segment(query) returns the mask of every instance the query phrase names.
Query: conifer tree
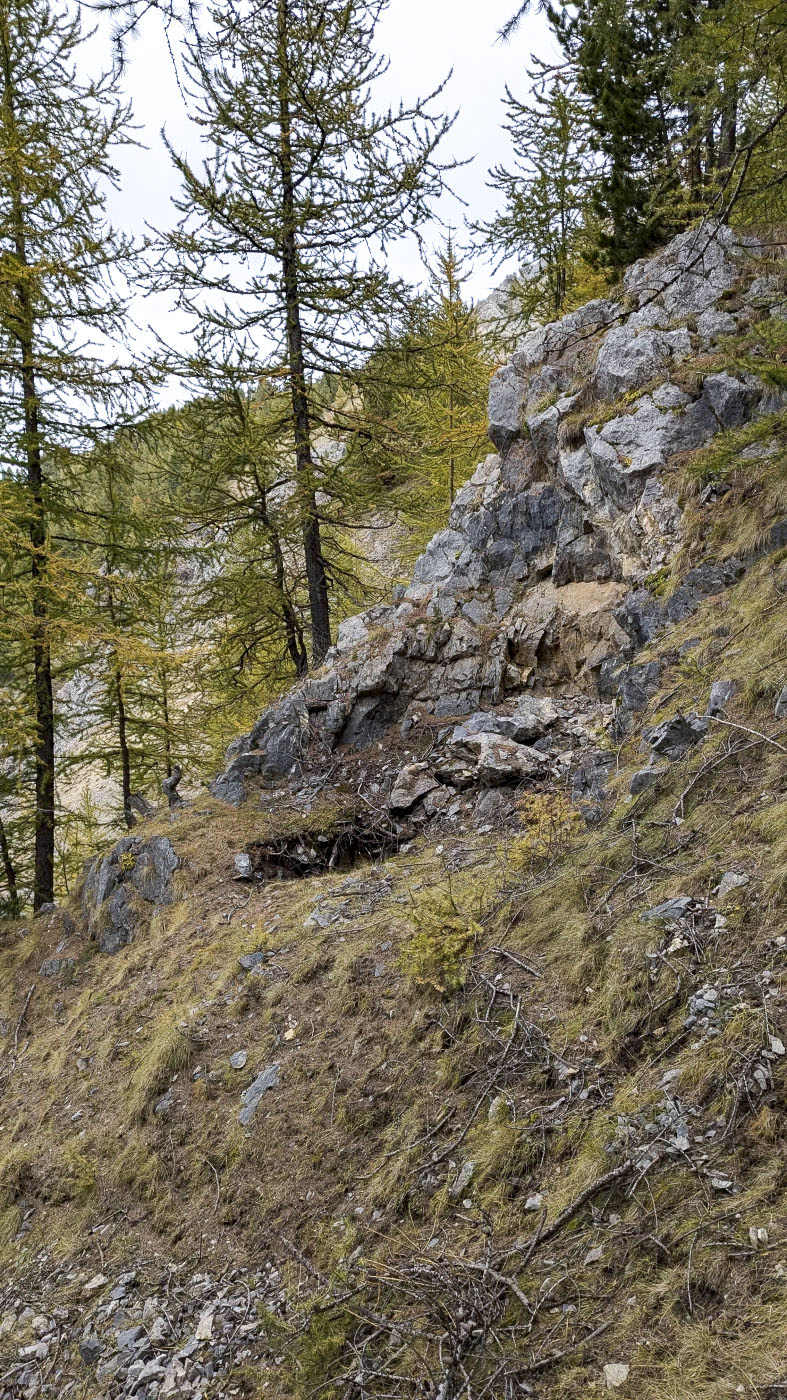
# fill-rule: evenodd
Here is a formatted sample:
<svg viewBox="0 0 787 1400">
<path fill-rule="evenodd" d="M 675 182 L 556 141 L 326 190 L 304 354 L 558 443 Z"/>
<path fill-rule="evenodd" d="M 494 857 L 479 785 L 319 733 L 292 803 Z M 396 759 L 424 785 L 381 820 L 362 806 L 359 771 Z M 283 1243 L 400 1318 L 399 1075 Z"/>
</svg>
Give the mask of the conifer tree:
<svg viewBox="0 0 787 1400">
<path fill-rule="evenodd" d="M 474 226 L 484 246 L 499 264 L 514 256 L 522 268 L 514 287 L 519 317 L 526 321 L 533 315 L 546 319 L 562 312 L 583 256 L 589 251 L 590 198 L 595 171 L 590 149 L 590 127 L 587 101 L 582 99 L 567 71 L 551 72 L 542 64 L 527 73 L 531 86 L 529 101 L 518 100 L 506 87 L 504 128 L 513 146 L 512 168 L 499 164 L 491 170 L 488 184 L 502 196 L 504 206 L 492 220 Z"/>
<path fill-rule="evenodd" d="M 310 618 L 312 659 L 319 664 L 330 644 L 330 565 L 322 545 L 328 509 L 325 468 L 315 449 L 315 438 L 329 424 L 313 385 L 324 375 L 351 374 L 362 362 L 391 307 L 391 286 L 381 258 L 390 242 L 420 227 L 429 217 L 432 198 L 442 190 L 445 169 L 436 150 L 451 121 L 431 110 L 430 99 L 392 110 L 372 111 L 369 89 L 385 67 L 374 51 L 375 28 L 388 0 L 258 0 L 212 11 L 209 33 L 189 46 L 189 67 L 199 120 L 214 150 L 200 169 L 172 151 L 183 185 L 180 226 L 170 239 L 174 280 L 183 304 L 224 338 L 220 359 L 229 360 L 228 346 L 274 350 L 278 362 L 270 369 L 289 396 L 288 434 L 296 465 L 296 490 Z"/>
<path fill-rule="evenodd" d="M 126 429 L 92 452 L 83 463 L 82 505 L 86 521 L 81 553 L 74 553 L 73 566 L 84 574 L 81 605 L 70 610 L 80 643 L 79 672 L 86 684 L 80 708 L 81 738 L 68 762 L 75 767 L 98 764 L 119 783 L 122 818 L 130 829 L 136 822 L 133 799 L 138 795 L 159 796 L 161 780 L 172 772 L 174 747 L 182 764 L 202 757 L 206 748 L 195 712 L 201 706 L 194 665 L 200 646 L 188 605 L 190 577 L 198 551 L 188 541 L 193 522 L 178 515 L 177 481 L 173 481 L 151 441 L 160 435 L 156 419 L 137 428 Z M 105 822 L 115 820 L 112 812 L 105 814 Z"/>
<path fill-rule="evenodd" d="M 303 610 L 303 565 L 297 545 L 299 524 L 296 465 L 289 426 L 292 400 L 285 391 L 260 379 L 260 365 L 242 352 L 232 361 L 221 362 L 211 337 L 199 336 L 194 353 L 180 365 L 180 374 L 199 395 L 177 413 L 172 435 L 161 440 L 165 451 L 176 456 L 179 481 L 176 509 L 200 531 L 204 558 L 201 579 L 195 591 L 197 628 L 213 622 L 213 634 L 221 636 L 223 661 L 236 683 L 242 676 L 282 674 L 282 664 L 289 665 L 290 674 L 303 675 L 308 667 Z"/>
<path fill-rule="evenodd" d="M 600 158 L 600 168 L 593 183 L 592 200 L 601 224 L 598 236 L 598 256 L 606 267 L 621 268 L 643 255 L 671 231 L 667 197 L 676 184 L 676 165 L 672 153 L 678 115 L 668 100 L 676 37 L 673 8 L 656 0 L 581 0 L 569 10 L 546 6 L 550 21 L 575 73 L 579 90 L 587 97 L 593 148 Z"/>
<path fill-rule="evenodd" d="M 416 379 L 411 399 L 427 459 L 426 464 L 449 511 L 457 491 L 476 462 L 487 438 L 487 403 L 490 368 L 479 329 L 477 312 L 462 296 L 468 274 L 450 236 L 429 271 L 427 335 L 423 354 L 417 362 Z"/>
<path fill-rule="evenodd" d="M 79 20 L 41 0 L 0 0 L 0 447 L 2 470 L 16 485 L 17 508 L 4 533 L 4 546 L 18 562 L 14 596 L 27 617 L 17 684 L 28 674 L 34 715 L 35 861 L 33 897 L 35 908 L 53 898 L 55 831 L 55 718 L 52 636 L 65 601 L 59 589 L 64 577 L 55 566 L 57 525 L 66 518 L 71 490 L 69 455 L 86 444 L 125 400 L 130 378 L 122 366 L 110 363 L 93 341 L 121 331 L 123 304 L 117 277 L 132 250 L 108 224 L 104 212 L 106 183 L 115 178 L 111 151 L 126 138 L 128 115 L 111 76 L 84 82 L 75 74 L 75 60 L 81 41 Z"/>
<path fill-rule="evenodd" d="M 407 558 L 420 551 L 434 531 L 443 527 L 456 494 L 482 457 L 487 439 L 487 401 L 493 358 L 479 326 L 477 311 L 463 295 L 468 276 L 463 258 L 458 254 L 451 235 L 426 267 L 428 275 L 425 292 L 413 300 L 395 328 L 389 330 L 367 362 L 362 382 L 363 415 L 359 415 L 359 431 L 348 458 L 378 480 L 378 498 L 393 509 L 409 530 Z"/>
</svg>

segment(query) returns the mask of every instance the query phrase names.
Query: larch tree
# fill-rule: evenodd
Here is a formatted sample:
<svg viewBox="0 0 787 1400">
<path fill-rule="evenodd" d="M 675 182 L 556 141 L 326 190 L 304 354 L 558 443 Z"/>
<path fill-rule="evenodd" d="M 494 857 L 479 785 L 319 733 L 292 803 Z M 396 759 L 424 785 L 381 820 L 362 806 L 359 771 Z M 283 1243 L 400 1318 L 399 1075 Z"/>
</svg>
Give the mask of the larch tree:
<svg viewBox="0 0 787 1400">
<path fill-rule="evenodd" d="M 487 403 L 491 367 L 484 347 L 476 310 L 462 295 L 468 274 L 450 235 L 443 248 L 438 251 L 429 270 L 427 334 L 413 401 L 420 406 L 424 441 L 436 486 L 448 510 L 453 504 L 457 490 L 466 480 L 487 440 Z"/>
<path fill-rule="evenodd" d="M 108 223 L 105 210 L 106 188 L 116 177 L 112 153 L 128 136 L 128 112 L 112 75 L 82 81 L 75 64 L 82 40 L 78 18 L 41 0 L 0 0 L 0 466 L 15 495 L 15 510 L 3 533 L 3 545 L 15 560 L 14 600 L 25 616 L 12 621 L 22 664 L 15 677 L 15 686 L 29 685 L 33 716 L 34 853 L 33 906 L 53 900 L 56 808 L 54 641 L 66 607 L 67 574 L 55 559 L 74 507 L 74 458 L 127 409 L 133 374 L 103 351 L 110 337 L 122 337 L 124 304 L 120 282 L 133 250 Z"/>
<path fill-rule="evenodd" d="M 325 428 L 337 433 L 337 415 L 328 416 L 313 386 L 327 375 L 350 376 L 361 365 L 391 309 L 392 287 L 383 262 L 387 247 L 396 240 L 419 230 L 431 216 L 433 199 L 442 192 L 447 166 L 437 155 L 451 119 L 432 109 L 437 96 L 375 112 L 370 94 L 386 66 L 374 50 L 375 29 L 388 0 L 241 0 L 213 11 L 207 33 L 188 47 L 188 68 L 199 121 L 211 150 L 201 167 L 171 151 L 182 181 L 179 227 L 169 236 L 170 274 L 184 307 L 215 331 L 220 360 L 229 361 L 232 346 L 246 354 L 253 346 L 289 399 L 287 434 L 295 463 L 295 486 L 309 611 L 312 661 L 319 665 L 331 643 L 330 564 L 324 549 L 324 525 L 341 490 L 341 474 L 333 472 L 330 483 L 316 442 Z"/>
<path fill-rule="evenodd" d="M 590 197 L 595 170 L 591 152 L 588 102 L 579 93 L 569 71 L 552 71 L 540 65 L 527 73 L 531 88 L 527 102 L 517 98 L 506 88 L 504 129 L 511 141 L 513 159 L 492 169 L 487 183 L 502 199 L 502 206 L 493 219 L 473 226 L 497 266 L 514 257 L 521 268 L 513 289 L 520 322 L 538 314 L 546 318 L 560 314 L 573 287 L 583 256 L 589 246 Z"/>
<path fill-rule="evenodd" d="M 444 524 L 457 493 L 479 461 L 487 440 L 487 403 L 492 364 L 479 328 L 477 311 L 462 294 L 468 277 L 451 235 L 428 263 L 428 281 L 415 327 L 398 347 L 389 394 L 388 416 L 394 430 L 389 441 L 398 458 L 397 474 L 402 484 L 398 502 L 402 514 L 414 530 L 414 543 L 422 549 L 430 535 Z"/>
<path fill-rule="evenodd" d="M 299 520 L 295 463 L 288 431 L 292 400 L 284 387 L 261 380 L 258 360 L 238 352 L 228 363 L 215 358 L 216 345 L 199 334 L 193 352 L 180 366 L 180 374 L 198 394 L 173 419 L 170 433 L 161 437 L 162 450 L 176 456 L 179 481 L 177 509 L 199 535 L 204 565 L 193 592 L 197 605 L 197 627 L 213 625 L 213 635 L 222 634 L 220 669 L 237 684 L 245 676 L 255 679 L 305 674 L 308 667 L 303 610 L 303 558 L 298 546 Z"/>
</svg>

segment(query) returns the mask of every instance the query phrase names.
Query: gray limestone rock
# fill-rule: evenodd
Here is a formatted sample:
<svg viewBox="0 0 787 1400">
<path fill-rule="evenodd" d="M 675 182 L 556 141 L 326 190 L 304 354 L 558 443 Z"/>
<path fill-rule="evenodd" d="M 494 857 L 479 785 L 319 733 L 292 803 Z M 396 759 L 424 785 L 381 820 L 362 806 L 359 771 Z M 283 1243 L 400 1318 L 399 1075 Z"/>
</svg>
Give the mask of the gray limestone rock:
<svg viewBox="0 0 787 1400">
<path fill-rule="evenodd" d="M 43 961 L 39 969 L 39 975 L 44 977 L 53 978 L 58 978 L 67 975 L 75 966 L 75 959 L 71 957 L 62 958 L 54 957 Z"/>
<path fill-rule="evenodd" d="M 475 827 L 488 825 L 498 826 L 510 821 L 516 814 L 511 794 L 502 787 L 485 788 L 479 795 L 473 806 L 472 822 Z"/>
<path fill-rule="evenodd" d="M 722 714 L 732 700 L 737 688 L 734 680 L 720 680 L 713 683 L 706 712 L 708 716 L 715 717 Z"/>
<path fill-rule="evenodd" d="M 707 733 L 709 725 L 708 717 L 700 717 L 694 714 L 687 716 L 679 713 L 652 728 L 644 731 L 644 740 L 654 753 L 658 754 L 673 762 L 682 758 L 690 748 L 703 740 Z"/>
<path fill-rule="evenodd" d="M 267 710 L 252 731 L 250 737 L 250 749 L 262 750 L 263 758 L 260 769 L 263 779 L 272 780 L 293 774 L 297 768 L 305 743 L 309 722 L 309 712 L 302 692 L 296 691 L 288 695 Z"/>
<path fill-rule="evenodd" d="M 241 1095 L 243 1106 L 238 1115 L 238 1121 L 244 1127 L 248 1126 L 254 1116 L 265 1093 L 277 1085 L 279 1078 L 279 1063 L 274 1063 L 258 1075 L 247 1089 Z"/>
<path fill-rule="evenodd" d="M 138 1342 L 145 1338 L 145 1329 L 140 1325 L 136 1325 L 121 1330 L 116 1333 L 116 1343 L 119 1351 L 129 1351 L 133 1350 Z"/>
<path fill-rule="evenodd" d="M 440 785 L 426 763 L 416 762 L 405 766 L 398 774 L 388 800 L 389 809 L 395 813 L 402 814 L 408 812 L 425 796 Z"/>
<path fill-rule="evenodd" d="M 474 759 L 476 776 L 481 785 L 491 787 L 536 777 L 542 774 L 548 765 L 546 756 L 532 748 L 493 734 L 483 733 L 475 735 L 468 735 L 462 746 Z"/>
<path fill-rule="evenodd" d="M 702 397 L 709 405 L 722 428 L 727 429 L 739 426 L 749 418 L 752 410 L 762 395 L 762 386 L 749 375 L 744 381 L 725 372 L 707 376 L 703 382 Z"/>
<path fill-rule="evenodd" d="M 643 712 L 649 701 L 659 688 L 662 669 L 660 661 L 655 660 L 644 664 L 628 666 L 623 673 L 620 682 L 619 692 L 621 705 L 624 710 L 635 713 Z"/>
<path fill-rule="evenodd" d="M 490 387 L 488 409 L 488 431 L 490 439 L 499 452 L 506 453 L 521 432 L 525 382 L 510 365 L 506 365 L 493 376 Z"/>
<path fill-rule="evenodd" d="M 180 860 L 168 838 L 161 836 L 153 836 L 141 845 L 136 855 L 136 859 L 128 877 L 130 882 L 144 900 L 157 905 L 166 905 L 173 902 L 175 895 L 172 877 L 180 865 Z"/>
<path fill-rule="evenodd" d="M 627 270 L 624 279 L 625 292 L 643 302 L 657 300 L 670 319 L 698 315 L 715 305 L 722 293 L 730 289 L 738 277 L 749 253 L 757 253 L 760 247 L 756 239 L 746 237 L 727 227 L 703 222 L 698 228 L 689 230 L 673 239 L 661 252 L 652 257 L 640 260 Z"/>
<path fill-rule="evenodd" d="M 534 447 L 539 459 L 545 466 L 554 468 L 558 460 L 558 431 L 561 415 L 557 406 L 553 405 L 543 411 L 527 418 L 527 426 Z"/>
<path fill-rule="evenodd" d="M 787 718 L 787 683 L 781 690 L 776 700 L 774 708 L 774 717 L 778 719 Z"/>
<path fill-rule="evenodd" d="M 249 735 L 231 748 L 213 794 L 240 803 L 253 776 L 265 784 L 286 783 L 311 762 L 319 767 L 336 746 L 366 747 L 385 740 L 388 729 L 419 705 L 433 717 L 470 717 L 530 684 L 595 685 L 610 698 L 621 683 L 621 667 L 639 647 L 672 622 L 689 616 L 701 599 L 730 585 L 745 567 L 739 560 L 701 565 L 664 601 L 640 585 L 671 561 L 680 537 L 681 506 L 673 493 L 673 458 L 708 443 L 722 427 L 744 421 L 767 406 L 762 385 L 751 375 L 709 374 L 701 387 L 675 383 L 672 371 L 700 346 L 742 322 L 718 301 L 739 279 L 755 241 L 706 223 L 702 230 L 690 230 L 625 274 L 626 293 L 638 306 L 600 300 L 525 334 L 509 364 L 495 374 L 490 391 L 490 435 L 497 446 L 458 492 L 448 522 L 417 560 L 409 587 L 398 590 L 394 604 L 375 604 L 358 617 L 343 621 L 325 666 L 268 709 Z M 584 423 L 591 389 L 609 404 L 634 391 L 609 420 Z M 505 715 L 493 729 L 483 720 L 487 741 L 531 739 Z M 787 545 L 787 520 L 776 526 L 765 549 Z M 634 674 L 624 679 L 625 703 L 639 709 Z M 474 763 L 468 751 L 454 760 L 457 782 Z M 568 431 L 565 419 L 576 413 L 576 428 Z M 620 581 L 633 587 L 624 598 Z"/>
<path fill-rule="evenodd" d="M 603 804 L 607 797 L 607 783 L 609 775 L 615 764 L 615 754 L 605 750 L 593 750 L 572 775 L 571 788 L 571 798 L 579 808 L 587 822 L 592 825 L 598 822 L 603 814 Z"/>
<path fill-rule="evenodd" d="M 711 344 L 717 342 L 721 337 L 733 334 L 737 331 L 737 321 L 735 316 L 727 312 L 713 308 L 708 308 L 697 317 L 697 332 L 704 343 Z"/>
<path fill-rule="evenodd" d="M 103 1348 L 100 1337 L 93 1331 L 87 1329 L 80 1340 L 79 1347 L 79 1352 L 83 1363 L 87 1366 L 92 1366 L 97 1362 L 102 1353 Z"/>
<path fill-rule="evenodd" d="M 224 770 L 210 786 L 210 791 L 213 796 L 234 806 L 239 806 L 245 799 L 247 791 L 245 781 L 248 777 L 259 774 L 263 760 L 262 753 L 249 751 L 235 754 Z"/>
<path fill-rule="evenodd" d="M 629 791 L 632 796 L 636 796 L 655 784 L 662 775 L 669 770 L 665 766 L 644 767 L 632 776 L 629 786 Z"/>
<path fill-rule="evenodd" d="M 651 329 L 641 330 L 630 324 L 623 324 L 608 331 L 600 347 L 593 379 L 594 390 L 602 398 L 613 401 L 633 389 L 647 384 L 654 379 L 666 376 L 673 358 L 683 358 L 690 349 L 690 344 L 686 347 L 673 345 L 669 334 Z"/>
<path fill-rule="evenodd" d="M 114 892 L 97 911 L 98 927 L 97 940 L 100 951 L 107 954 L 114 954 L 132 941 L 140 916 L 138 907 L 126 887 L 122 886 Z"/>
<path fill-rule="evenodd" d="M 670 899 L 644 912 L 639 916 L 643 920 L 657 920 L 667 922 L 677 921 L 685 917 L 699 907 L 690 896 L 681 895 Z"/>
<path fill-rule="evenodd" d="M 558 531 L 551 579 L 557 588 L 572 582 L 594 581 L 603 582 L 618 575 L 619 571 L 611 556 L 605 535 L 594 528 L 586 518 L 582 506 L 572 503 L 563 510 Z"/>
<path fill-rule="evenodd" d="M 666 620 L 664 607 L 651 591 L 645 588 L 637 588 L 627 595 L 615 610 L 613 615 L 616 622 L 631 638 L 636 647 L 644 646 L 663 630 Z"/>
<path fill-rule="evenodd" d="M 172 877 L 180 865 L 180 860 L 168 838 L 157 835 L 144 842 L 141 837 L 129 836 L 121 839 L 107 856 L 99 858 L 88 867 L 82 893 L 82 905 L 90 929 L 95 935 L 102 952 L 115 953 L 131 940 L 147 905 L 163 906 L 174 902 L 175 891 Z"/>
<path fill-rule="evenodd" d="M 750 876 L 746 873 L 734 871 L 726 871 L 723 876 L 715 892 L 719 905 L 723 904 L 727 897 L 736 890 L 747 887 L 750 882 Z"/>
<path fill-rule="evenodd" d="M 241 955 L 238 960 L 240 966 L 244 972 L 251 973 L 256 973 L 260 971 L 264 965 L 270 958 L 271 954 L 259 951 Z"/>
<path fill-rule="evenodd" d="M 553 702 L 547 698 L 526 696 L 520 699 L 511 713 L 475 712 L 453 730 L 450 741 L 450 747 L 462 751 L 466 746 L 466 741 L 469 736 L 487 733 L 513 740 L 518 744 L 529 743 L 541 737 L 549 726 L 556 721 L 558 712 Z"/>
<path fill-rule="evenodd" d="M 733 557 L 722 564 L 707 563 L 690 570 L 676 590 L 672 594 L 664 608 L 664 620 L 672 622 L 683 621 L 693 613 L 704 597 L 712 596 L 723 591 L 737 581 L 744 571 L 744 567 L 740 560 Z"/>
<path fill-rule="evenodd" d="M 309 712 L 324 710 L 333 702 L 336 696 L 338 677 L 334 672 L 324 677 L 309 679 L 304 686 L 304 701 Z"/>
<path fill-rule="evenodd" d="M 601 490 L 617 510 L 627 510 L 635 505 L 641 494 L 649 474 L 663 463 L 664 458 L 660 451 L 642 451 L 637 462 L 628 462 L 619 453 L 616 447 L 594 427 L 588 427 L 585 431 L 586 444 Z"/>
</svg>

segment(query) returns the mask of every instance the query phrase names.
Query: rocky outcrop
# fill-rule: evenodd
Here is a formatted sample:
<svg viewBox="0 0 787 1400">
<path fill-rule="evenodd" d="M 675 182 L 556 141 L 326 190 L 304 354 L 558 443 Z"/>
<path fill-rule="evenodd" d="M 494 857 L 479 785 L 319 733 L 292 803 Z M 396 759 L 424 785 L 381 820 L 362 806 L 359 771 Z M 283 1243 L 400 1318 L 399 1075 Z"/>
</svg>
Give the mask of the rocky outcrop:
<svg viewBox="0 0 787 1400">
<path fill-rule="evenodd" d="M 269 785 L 290 778 L 341 746 L 364 748 L 395 732 L 406 737 L 428 722 L 436 749 L 426 769 L 402 777 L 393 807 L 402 813 L 422 799 L 434 803 L 434 779 L 456 786 L 536 779 L 550 766 L 543 752 L 534 757 L 531 743 L 548 740 L 549 724 L 522 725 L 523 706 L 538 690 L 566 698 L 582 694 L 585 733 L 604 717 L 603 702 L 619 699 L 634 712 L 643 709 L 652 680 L 628 670 L 636 648 L 737 578 L 745 565 L 734 558 L 694 569 L 667 601 L 654 596 L 645 583 L 673 557 L 680 538 L 681 514 L 671 471 L 677 459 L 774 404 L 767 386 L 748 373 L 682 371 L 755 315 L 750 301 L 739 311 L 725 295 L 754 273 L 758 245 L 723 226 L 681 234 L 656 257 L 637 263 L 625 275 L 623 301 L 598 300 L 526 335 L 509 363 L 495 374 L 490 388 L 489 433 L 495 447 L 457 497 L 447 526 L 432 539 L 399 597 L 342 623 L 325 667 L 266 711 L 250 734 L 234 743 L 212 792 L 232 804 L 244 800 L 250 776 Z"/>
<path fill-rule="evenodd" d="M 121 839 L 106 856 L 98 858 L 88 866 L 82 890 L 82 905 L 89 931 L 103 953 L 114 953 L 131 941 L 140 923 L 151 915 L 152 908 L 173 903 L 175 896 L 173 877 L 181 862 L 167 837 L 153 836 L 146 840 L 132 835 Z"/>
</svg>

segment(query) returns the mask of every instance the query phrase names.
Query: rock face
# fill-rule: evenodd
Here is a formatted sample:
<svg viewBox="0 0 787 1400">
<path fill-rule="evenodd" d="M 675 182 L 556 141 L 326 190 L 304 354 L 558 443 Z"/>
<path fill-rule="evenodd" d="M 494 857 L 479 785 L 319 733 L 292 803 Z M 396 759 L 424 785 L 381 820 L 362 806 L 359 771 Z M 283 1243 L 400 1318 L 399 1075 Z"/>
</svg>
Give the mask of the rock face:
<svg viewBox="0 0 787 1400">
<path fill-rule="evenodd" d="M 139 923 L 151 913 L 150 907 L 171 904 L 175 897 L 172 876 L 179 866 L 180 861 L 169 840 L 161 836 L 152 836 L 147 841 L 133 835 L 121 839 L 107 856 L 98 858 L 87 868 L 82 893 L 82 904 L 90 932 L 95 937 L 102 952 L 115 953 L 132 939 Z"/>
<path fill-rule="evenodd" d="M 590 707 L 621 696 L 622 714 L 643 711 L 659 680 L 648 668 L 629 665 L 636 649 L 673 621 L 689 616 L 702 598 L 721 591 L 738 578 L 745 564 L 734 558 L 694 568 L 665 603 L 647 589 L 646 580 L 670 561 L 680 540 L 681 514 L 669 470 L 677 458 L 773 404 L 772 391 L 750 374 L 680 372 L 682 366 L 746 323 L 752 310 L 732 311 L 719 301 L 745 274 L 760 246 L 723 226 L 679 235 L 657 256 L 633 265 L 624 278 L 625 301 L 598 300 L 526 335 L 509 363 L 495 374 L 490 388 L 489 433 L 498 453 L 488 456 L 456 498 L 447 526 L 432 539 L 397 602 L 378 606 L 341 624 L 324 668 L 266 710 L 250 734 L 232 744 L 212 793 L 233 804 L 243 801 L 250 777 L 269 785 L 298 776 L 308 753 L 310 765 L 342 745 L 362 749 L 398 727 L 404 737 L 427 718 L 441 748 L 426 770 L 404 774 L 395 791 L 394 809 L 404 813 L 423 800 L 435 805 L 440 782 L 458 787 L 537 779 L 547 760 L 529 746 L 550 747 L 551 720 L 526 718 L 541 689 L 563 698 L 585 694 Z M 671 758 L 674 745 L 656 740 L 653 751 Z M 587 791 L 600 791 L 598 764 Z"/>
</svg>

